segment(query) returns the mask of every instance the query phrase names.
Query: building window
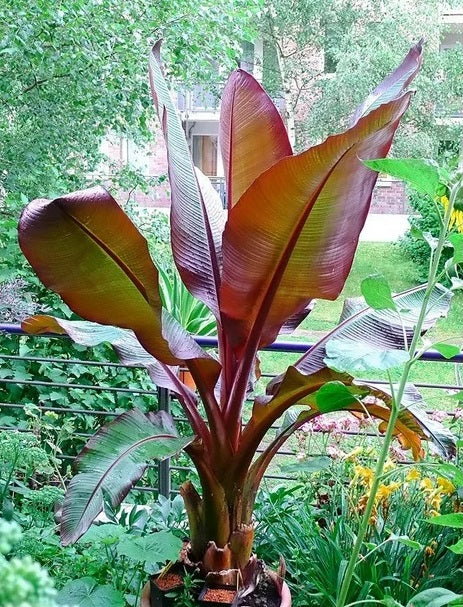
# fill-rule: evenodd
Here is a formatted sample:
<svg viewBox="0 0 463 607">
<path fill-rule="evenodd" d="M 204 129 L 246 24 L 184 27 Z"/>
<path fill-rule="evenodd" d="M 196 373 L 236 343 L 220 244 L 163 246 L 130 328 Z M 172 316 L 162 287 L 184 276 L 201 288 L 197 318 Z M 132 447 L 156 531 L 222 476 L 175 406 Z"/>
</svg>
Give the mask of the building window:
<svg viewBox="0 0 463 607">
<path fill-rule="evenodd" d="M 217 162 L 218 138 L 214 135 L 192 135 L 192 156 L 194 165 L 198 167 L 206 176 L 217 176 Z"/>
</svg>

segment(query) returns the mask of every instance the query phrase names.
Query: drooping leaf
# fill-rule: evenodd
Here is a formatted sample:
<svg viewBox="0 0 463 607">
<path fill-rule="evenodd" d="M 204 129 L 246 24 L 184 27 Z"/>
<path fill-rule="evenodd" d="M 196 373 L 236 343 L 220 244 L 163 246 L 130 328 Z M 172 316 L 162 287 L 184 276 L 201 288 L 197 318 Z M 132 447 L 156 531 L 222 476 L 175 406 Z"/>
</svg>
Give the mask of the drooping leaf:
<svg viewBox="0 0 463 607">
<path fill-rule="evenodd" d="M 98 431 L 89 441 L 76 460 L 77 474 L 70 482 L 63 505 L 61 529 L 61 538 L 63 545 L 68 545 L 83 535 L 97 515 L 102 511 L 104 495 L 114 507 L 119 505 L 134 484 L 141 478 L 149 461 L 154 458 L 161 459 L 168 457 L 179 451 L 192 441 L 191 437 L 179 438 L 169 416 L 164 412 L 144 414 L 137 408 L 121 415 Z"/>
<path fill-rule="evenodd" d="M 364 163 L 372 169 L 400 179 L 406 182 L 413 187 L 415 191 L 428 195 L 432 201 L 436 195 L 440 181 L 440 177 L 438 167 L 430 163 L 423 160 L 406 158 L 405 159 L 387 158 L 388 159 L 368 160 Z"/>
<path fill-rule="evenodd" d="M 395 541 L 404 545 L 414 550 L 423 550 L 423 545 L 416 541 L 412 540 L 406 535 L 400 535 L 400 536 L 392 533 L 388 539 L 392 540 L 390 541 Z"/>
<path fill-rule="evenodd" d="M 360 372 L 371 369 L 387 369 L 401 364 L 408 359 L 407 348 L 411 341 L 426 290 L 426 284 L 393 296 L 398 312 L 386 309 L 382 310 L 361 309 L 361 300 L 354 298 L 345 301 L 339 325 L 326 336 L 295 364 L 298 368 L 306 372 L 321 365 L 320 358 L 326 353 L 325 363 L 341 371 Z M 437 284 L 431 294 L 427 313 L 423 326 L 423 333 L 430 329 L 439 318 L 447 314 L 452 296 L 451 291 Z"/>
<path fill-rule="evenodd" d="M 114 325 L 133 330 L 146 350 L 167 364 L 175 364 L 180 362 L 171 352 L 162 332 L 161 320 L 162 310 L 158 285 L 158 273 L 149 255 L 147 242 L 110 194 L 99 186 L 51 200 L 40 199 L 33 201 L 24 209 L 19 222 L 19 243 L 24 254 L 44 284 L 59 294 L 72 310 L 85 319 L 104 324 Z"/>
<path fill-rule="evenodd" d="M 410 101 L 407 95 L 374 111 L 345 133 L 328 138 L 324 143 L 298 155 L 284 158 L 275 164 L 254 182 L 231 210 L 224 234 L 224 266 L 220 302 L 224 326 L 231 337 L 236 352 L 241 353 L 245 347 L 263 346 L 272 342 L 286 319 L 304 309 L 312 298 L 335 299 L 341 290 L 350 269 L 360 233 L 366 217 L 376 176 L 360 163 L 359 157 L 382 156 L 388 152 L 396 128 Z M 349 205 L 349 214 L 345 213 L 345 205 Z"/>
<path fill-rule="evenodd" d="M 440 587 L 436 587 L 434 588 L 430 588 L 417 594 L 407 603 L 406 607 L 444 607 L 448 605 L 453 605 L 456 607 L 460 607 L 463 603 L 463 594 L 458 595 L 451 591 Z"/>
<path fill-rule="evenodd" d="M 145 367 L 154 383 L 158 386 L 167 388 L 182 396 L 184 404 L 189 411 L 188 417 L 192 422 L 196 432 L 200 432 L 193 418 L 200 424 L 199 416 L 195 414 L 196 402 L 196 395 L 177 378 L 177 367 L 171 367 L 159 362 L 144 349 L 131 331 L 84 321 L 70 321 L 45 315 L 36 315 L 25 320 L 22 324 L 23 330 L 31 334 L 55 333 L 60 334 L 66 334 L 75 342 L 85 346 L 92 347 L 107 342 L 113 346 L 121 362 L 130 366 L 138 366 Z M 211 386 L 215 385 L 220 369 L 219 363 L 202 349 L 188 333 L 163 310 L 163 331 L 168 335 L 172 350 L 180 359 L 187 360 L 196 359 L 201 367 L 205 378 L 209 381 Z"/>
<path fill-rule="evenodd" d="M 422 62 L 423 40 L 420 40 L 417 44 L 412 47 L 398 68 L 397 68 L 381 82 L 359 107 L 358 106 L 352 118 L 351 124 L 356 124 L 360 118 L 381 105 L 399 97 L 401 94 L 411 82 L 419 70 Z"/>
<path fill-rule="evenodd" d="M 280 334 L 290 334 L 294 332 L 313 310 L 316 304 L 315 300 L 309 302 L 307 306 L 300 312 L 293 315 L 286 320 L 282 326 L 280 330 Z"/>
<path fill-rule="evenodd" d="M 386 279 L 380 275 L 373 275 L 364 279 L 361 283 L 361 292 L 368 306 L 376 310 L 380 310 L 387 309 L 396 310 L 396 305 L 393 299 L 391 289 Z"/>
<path fill-rule="evenodd" d="M 150 58 L 150 78 L 153 98 L 166 142 L 169 166 L 169 180 L 171 188 L 171 241 L 175 262 L 184 283 L 192 294 L 207 305 L 214 314 L 218 318 L 218 296 L 220 281 L 220 248 L 222 224 L 219 218 L 222 213 L 222 206 L 219 197 L 210 196 L 210 190 L 202 194 L 205 189 L 202 177 L 200 176 L 201 188 L 191 160 L 189 149 L 181 123 L 174 106 L 161 67 L 159 41 L 153 48 Z"/>
<path fill-rule="evenodd" d="M 56 600 L 58 605 L 77 605 L 80 607 L 124 607 L 125 603 L 124 596 L 111 585 L 100 585 L 97 580 L 91 577 L 85 577 L 78 579 L 69 581 L 65 585 L 58 593 Z"/>
<path fill-rule="evenodd" d="M 258 82 L 249 74 L 242 70 L 237 70 L 230 76 L 222 96 L 219 137 L 227 187 L 227 198 L 228 208 L 231 209 L 257 177 L 283 157 L 292 155 L 292 150 L 283 121 L 273 102 Z"/>
<path fill-rule="evenodd" d="M 436 449 L 441 456 L 446 459 L 452 459 L 456 454 L 456 439 L 450 430 L 440 423 L 428 416 L 426 412 L 427 407 L 420 392 L 413 384 L 407 384 L 404 393 L 402 400 L 402 405 L 403 409 L 398 417 L 413 430 L 422 432 L 424 436 L 431 440 Z M 382 386 L 381 391 L 392 398 L 391 392 L 389 386 Z M 410 423 L 415 420 L 415 427 Z"/>
</svg>

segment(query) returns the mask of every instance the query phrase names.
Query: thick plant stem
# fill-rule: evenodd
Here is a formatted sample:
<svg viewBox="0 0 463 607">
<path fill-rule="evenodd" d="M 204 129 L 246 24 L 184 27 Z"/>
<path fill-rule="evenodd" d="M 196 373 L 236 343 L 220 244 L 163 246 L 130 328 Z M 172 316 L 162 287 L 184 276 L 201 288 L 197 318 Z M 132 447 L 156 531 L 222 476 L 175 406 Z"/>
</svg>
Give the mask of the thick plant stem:
<svg viewBox="0 0 463 607">
<path fill-rule="evenodd" d="M 428 311 L 428 306 L 432 292 L 437 281 L 439 262 L 446 239 L 454 202 L 458 188 L 454 188 L 451 195 L 450 202 L 446 210 L 440 235 L 430 266 L 428 277 L 428 285 L 424 297 L 420 312 L 409 349 L 409 360 L 405 363 L 401 377 L 396 391 L 392 393 L 391 413 L 376 466 L 367 503 L 361 521 L 359 530 L 347 566 L 336 603 L 336 607 L 344 607 L 348 594 L 362 545 L 367 532 L 374 506 L 379 485 L 381 481 L 385 464 L 393 437 L 394 428 L 399 415 L 403 396 L 411 369 L 416 360 L 417 347 L 424 321 Z"/>
</svg>

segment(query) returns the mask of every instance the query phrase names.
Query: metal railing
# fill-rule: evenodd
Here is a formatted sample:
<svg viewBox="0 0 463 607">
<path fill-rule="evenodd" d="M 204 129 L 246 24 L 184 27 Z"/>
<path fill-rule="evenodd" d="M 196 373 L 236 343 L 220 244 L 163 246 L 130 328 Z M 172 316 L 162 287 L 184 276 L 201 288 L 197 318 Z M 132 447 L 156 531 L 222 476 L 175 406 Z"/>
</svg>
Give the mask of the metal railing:
<svg viewBox="0 0 463 607">
<path fill-rule="evenodd" d="M 12 336 L 19 341 L 56 340 L 69 339 L 64 336 L 26 336 L 18 325 L 10 324 L 0 324 L 0 359 L 3 363 L 0 367 L 0 404 L 0 414 L 22 412 L 27 406 L 28 402 L 16 402 L 21 399 L 14 393 L 26 389 L 35 390 L 35 403 L 43 413 L 52 412 L 61 416 L 79 416 L 95 420 L 95 426 L 99 426 L 106 421 L 119 415 L 121 411 L 117 403 L 117 397 L 140 396 L 150 397 L 149 408 L 171 412 L 175 405 L 175 396 L 163 388 L 147 388 L 149 378 L 139 374 L 140 367 L 128 367 L 117 362 L 43 356 L 31 353 L 26 354 L 6 352 L 1 338 L 2 334 Z M 43 379 L 24 372 L 24 366 L 36 364 L 60 368 L 74 368 L 78 366 L 111 370 L 123 369 L 132 372 L 138 371 L 128 387 L 123 387 L 74 381 L 56 381 Z M 149 466 L 150 470 L 157 470 L 157 481 L 155 485 L 138 485 L 135 490 L 168 496 L 178 491 L 172 485 L 172 473 L 183 474 L 191 469 L 187 465 L 172 463 L 169 459 Z M 72 391 L 98 394 L 100 401 L 104 393 L 114 396 L 115 402 L 113 410 L 94 407 L 56 405 L 49 395 L 62 391 L 67 396 Z M 311 344 L 303 342 L 278 341 L 264 350 L 289 354 L 305 353 Z M 456 381 L 454 385 L 429 382 L 422 382 L 414 384 L 420 388 L 443 390 L 463 390 L 463 386 Z M 435 351 L 428 352 L 422 355 L 422 361 L 449 363 L 441 354 Z M 215 338 L 196 337 L 199 344 L 205 347 L 217 347 L 217 342 Z M 270 473 L 267 478 L 278 480 L 293 480 L 294 477 L 276 473 Z M 22 371 L 15 374 L 5 373 L 5 362 L 12 369 L 15 364 L 22 366 Z M 278 453 L 282 456 L 295 456 L 295 450 L 286 447 Z M 76 432 L 74 438 L 83 440 L 91 436 L 92 432 Z M 65 464 L 74 458 L 75 454 L 65 452 L 60 456 Z M 452 358 L 450 363 L 463 364 L 463 353 Z M 386 380 L 372 379 L 368 382 L 380 385 L 388 383 Z M 13 426 L 0 423 L 0 430 L 14 430 Z M 181 423 L 187 421 L 179 415 L 173 419 Z M 27 427 L 18 427 L 19 431 L 28 431 Z M 263 376 L 269 378 L 273 375 L 264 372 Z M 454 412 L 450 411 L 446 415 L 453 416 Z M 350 431 L 344 434 L 355 434 Z"/>
</svg>

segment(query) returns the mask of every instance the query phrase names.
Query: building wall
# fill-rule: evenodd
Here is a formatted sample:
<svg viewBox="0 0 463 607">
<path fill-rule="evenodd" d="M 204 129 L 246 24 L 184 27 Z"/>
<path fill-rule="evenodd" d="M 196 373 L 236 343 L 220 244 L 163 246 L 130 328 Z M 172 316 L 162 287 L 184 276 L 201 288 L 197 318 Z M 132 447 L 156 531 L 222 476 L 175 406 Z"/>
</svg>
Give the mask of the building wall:
<svg viewBox="0 0 463 607">
<path fill-rule="evenodd" d="M 381 214 L 407 214 L 409 210 L 406 193 L 403 184 L 395 179 L 379 179 L 373 195 L 370 213 Z M 116 198 L 121 202 L 126 201 L 129 197 L 136 202 L 143 206 L 162 208 L 170 208 L 169 185 L 167 181 L 154 187 L 146 194 L 138 190 L 131 192 L 116 191 L 112 190 Z M 162 135 L 158 133 L 156 139 L 156 143 L 150 146 L 149 154 L 145 156 L 148 177 L 158 177 L 167 174 L 167 164 L 166 151 Z M 107 143 L 105 150 L 115 164 L 122 164 L 127 161 L 127 152 L 130 160 L 131 150 L 122 142 L 113 142 Z"/>
</svg>

